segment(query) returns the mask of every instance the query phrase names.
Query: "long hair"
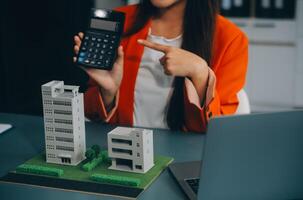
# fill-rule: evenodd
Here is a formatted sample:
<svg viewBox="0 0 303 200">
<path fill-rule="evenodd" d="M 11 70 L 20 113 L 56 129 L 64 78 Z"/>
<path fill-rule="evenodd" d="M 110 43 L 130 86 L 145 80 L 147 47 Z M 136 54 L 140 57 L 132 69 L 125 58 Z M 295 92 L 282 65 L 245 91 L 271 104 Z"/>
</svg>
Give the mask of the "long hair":
<svg viewBox="0 0 303 200">
<path fill-rule="evenodd" d="M 210 65 L 212 58 L 212 51 L 216 21 L 218 10 L 218 5 L 217 0 L 187 0 L 184 13 L 183 24 L 183 40 L 181 46 L 182 49 L 189 51 L 201 57 Z M 173 130 L 181 130 L 185 123 L 184 113 L 184 94 L 183 90 L 184 84 L 184 77 L 175 77 L 173 86 L 174 88 L 172 96 L 167 110 L 166 117 L 168 127 Z M 125 34 L 126 37 L 136 33 L 141 30 L 151 17 L 156 15 L 157 11 L 157 8 L 153 6 L 150 0 L 141 0 L 138 6 L 136 17 L 131 27 Z"/>
</svg>

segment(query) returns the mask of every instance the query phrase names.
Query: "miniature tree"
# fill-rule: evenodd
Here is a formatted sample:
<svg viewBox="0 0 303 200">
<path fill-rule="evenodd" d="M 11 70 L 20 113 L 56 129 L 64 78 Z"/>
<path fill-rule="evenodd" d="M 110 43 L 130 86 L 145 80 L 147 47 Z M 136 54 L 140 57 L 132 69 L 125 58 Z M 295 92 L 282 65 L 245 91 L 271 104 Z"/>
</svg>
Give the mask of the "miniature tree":
<svg viewBox="0 0 303 200">
<path fill-rule="evenodd" d="M 89 162 L 90 162 L 96 157 L 96 153 L 95 152 L 93 149 L 88 149 L 85 154 L 86 157 Z"/>
<path fill-rule="evenodd" d="M 100 152 L 100 146 L 98 145 L 94 145 L 90 148 L 93 150 L 94 150 L 96 155 L 94 156 L 97 157 L 98 157 Z"/>
<path fill-rule="evenodd" d="M 106 150 L 105 150 L 101 152 L 101 154 L 103 162 L 111 164 L 111 160 L 108 155 L 108 151 Z"/>
</svg>

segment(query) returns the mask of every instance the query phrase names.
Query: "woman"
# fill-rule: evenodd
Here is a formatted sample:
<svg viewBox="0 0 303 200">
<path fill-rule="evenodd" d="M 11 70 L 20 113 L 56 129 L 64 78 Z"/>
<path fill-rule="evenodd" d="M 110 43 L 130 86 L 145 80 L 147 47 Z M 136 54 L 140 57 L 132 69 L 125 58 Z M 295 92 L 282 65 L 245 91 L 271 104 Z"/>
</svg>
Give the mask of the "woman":
<svg viewBox="0 0 303 200">
<path fill-rule="evenodd" d="M 90 77 L 89 89 L 85 92 L 85 111 L 88 118 L 95 119 L 101 119 L 107 122 L 123 125 L 129 125 L 158 128 L 169 128 L 173 130 L 205 131 L 209 118 L 213 116 L 232 114 L 236 111 L 238 104 L 237 93 L 244 87 L 248 56 L 248 44 L 246 36 L 234 25 L 222 17 L 218 15 L 217 4 L 215 0 L 142 0 L 139 5 L 122 7 L 116 10 L 126 13 L 125 35 L 118 50 L 118 56 L 111 72 L 107 71 L 89 68 L 84 69 Z M 74 52 L 78 53 L 83 34 L 74 37 L 75 43 Z"/>
</svg>

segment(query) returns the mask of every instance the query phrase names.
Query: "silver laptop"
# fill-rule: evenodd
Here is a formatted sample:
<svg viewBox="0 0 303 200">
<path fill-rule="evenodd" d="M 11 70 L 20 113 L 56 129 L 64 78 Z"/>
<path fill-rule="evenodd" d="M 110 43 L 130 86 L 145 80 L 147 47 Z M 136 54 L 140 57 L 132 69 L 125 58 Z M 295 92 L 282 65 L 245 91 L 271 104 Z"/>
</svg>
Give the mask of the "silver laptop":
<svg viewBox="0 0 303 200">
<path fill-rule="evenodd" d="M 214 118 L 209 123 L 203 154 L 202 162 L 192 162 L 176 163 L 169 166 L 170 171 L 188 197 L 191 199 L 197 199 L 201 200 L 210 199 L 239 199 L 243 200 L 250 199 L 303 199 L 303 110 L 299 111 L 294 111 L 274 113 L 245 115 Z"/>
</svg>

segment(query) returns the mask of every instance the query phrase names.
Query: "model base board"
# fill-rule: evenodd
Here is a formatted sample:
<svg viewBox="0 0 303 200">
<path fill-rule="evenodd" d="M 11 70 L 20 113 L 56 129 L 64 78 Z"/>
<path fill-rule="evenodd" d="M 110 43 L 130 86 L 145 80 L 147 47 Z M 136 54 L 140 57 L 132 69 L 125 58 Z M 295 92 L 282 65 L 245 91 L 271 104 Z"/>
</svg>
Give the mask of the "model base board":
<svg viewBox="0 0 303 200">
<path fill-rule="evenodd" d="M 80 192 L 126 197 L 131 198 L 137 198 L 162 172 L 173 160 L 173 158 L 162 156 L 155 156 L 155 166 L 146 173 L 144 174 L 112 170 L 108 169 L 111 163 L 102 163 L 91 171 L 87 172 L 82 169 L 82 165 L 86 163 L 86 160 L 76 166 L 71 166 L 45 163 L 45 154 L 43 153 L 32 158 L 24 163 L 26 166 L 40 166 L 44 168 L 53 168 L 63 170 L 63 174 L 58 177 L 26 172 L 18 170 L 9 172 L 9 173 L 0 179 L 0 181 L 23 184 L 39 186 L 69 190 Z M 120 177 L 123 179 L 135 180 L 139 180 L 137 186 L 131 185 L 120 185 L 119 182 L 115 182 L 116 184 L 94 181 L 91 177 L 96 174 L 100 175 L 108 175 L 115 178 Z"/>
</svg>

